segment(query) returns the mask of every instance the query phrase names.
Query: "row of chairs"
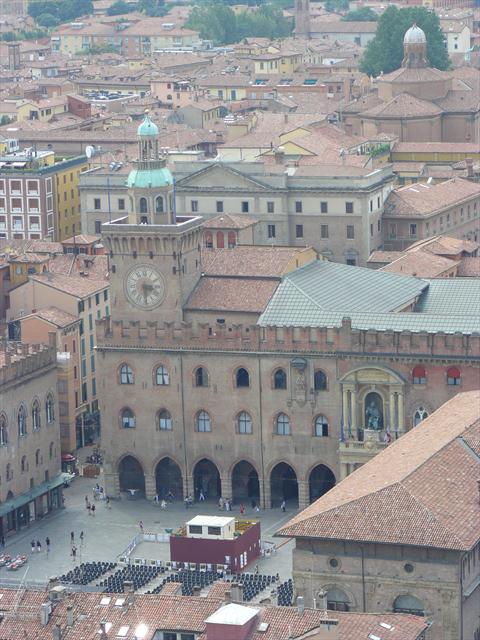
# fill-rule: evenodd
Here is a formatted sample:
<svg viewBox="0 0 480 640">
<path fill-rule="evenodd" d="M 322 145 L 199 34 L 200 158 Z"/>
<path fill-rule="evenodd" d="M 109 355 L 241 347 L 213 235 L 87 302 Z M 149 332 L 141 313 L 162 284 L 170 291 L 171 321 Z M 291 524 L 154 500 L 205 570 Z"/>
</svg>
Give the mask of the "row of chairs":
<svg viewBox="0 0 480 640">
<path fill-rule="evenodd" d="M 102 562 L 98 561 L 94 562 L 81 563 L 81 564 L 60 577 L 60 582 L 67 584 L 71 584 L 86 585 L 98 579 L 99 577 L 112 570 L 117 566 L 116 563 L 110 562 Z"/>
<path fill-rule="evenodd" d="M 245 602 L 249 602 L 259 595 L 261 592 L 275 584 L 277 580 L 276 576 L 260 574 L 244 573 L 246 574 L 238 574 L 230 581 L 240 582 L 243 586 L 243 599 Z"/>
<path fill-rule="evenodd" d="M 136 591 L 165 571 L 164 567 L 137 565 L 128 565 L 119 570 L 105 580 L 96 585 L 102 587 L 104 593 L 125 593 L 125 582 L 128 581 L 132 582 L 133 590 Z"/>
<path fill-rule="evenodd" d="M 205 570 L 206 571 L 184 569 L 170 575 L 165 578 L 160 585 L 148 593 L 156 594 L 160 592 L 164 585 L 169 582 L 182 583 L 182 595 L 193 595 L 194 587 L 198 586 L 201 589 L 213 583 L 222 576 L 218 573 L 213 571 Z"/>
<path fill-rule="evenodd" d="M 285 582 L 280 584 L 277 588 L 277 604 L 280 606 L 292 606 L 293 594 L 293 582 L 291 578 Z"/>
</svg>

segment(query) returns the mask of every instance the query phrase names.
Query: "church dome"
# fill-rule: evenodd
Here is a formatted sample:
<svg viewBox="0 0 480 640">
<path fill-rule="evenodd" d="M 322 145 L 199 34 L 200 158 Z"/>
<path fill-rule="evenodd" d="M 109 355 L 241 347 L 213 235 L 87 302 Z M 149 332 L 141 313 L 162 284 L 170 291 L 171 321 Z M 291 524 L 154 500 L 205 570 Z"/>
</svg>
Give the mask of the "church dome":
<svg viewBox="0 0 480 640">
<path fill-rule="evenodd" d="M 169 169 L 165 167 L 161 168 L 150 168 L 146 169 L 136 168 L 130 171 L 127 181 L 127 188 L 159 188 L 171 186 L 173 183 L 173 177 Z"/>
<path fill-rule="evenodd" d="M 137 130 L 137 134 L 139 137 L 152 136 L 158 136 L 159 132 L 157 125 L 152 121 L 146 112 L 143 122 L 139 126 Z"/>
<path fill-rule="evenodd" d="M 414 23 L 406 32 L 404 36 L 404 44 L 422 44 L 426 43 L 426 36 L 424 31 Z"/>
</svg>

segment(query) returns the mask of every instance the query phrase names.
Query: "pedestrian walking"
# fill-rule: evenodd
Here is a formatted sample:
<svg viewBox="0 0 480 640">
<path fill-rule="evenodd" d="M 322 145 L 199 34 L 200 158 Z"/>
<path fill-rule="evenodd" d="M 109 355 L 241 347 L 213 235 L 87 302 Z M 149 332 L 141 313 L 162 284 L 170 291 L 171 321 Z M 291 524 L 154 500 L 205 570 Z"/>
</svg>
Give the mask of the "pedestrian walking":
<svg viewBox="0 0 480 640">
<path fill-rule="evenodd" d="M 39 540 L 37 540 L 36 544 L 37 552 L 40 553 L 42 549 L 42 546 Z"/>
<path fill-rule="evenodd" d="M 107 508 L 111 508 L 110 499 L 107 495 L 105 499 L 106 507 Z"/>
<path fill-rule="evenodd" d="M 87 503 L 86 507 L 88 516 L 92 515 L 91 514 L 91 504 L 89 503 Z"/>
<path fill-rule="evenodd" d="M 32 553 L 36 551 L 36 544 L 34 540 L 32 540 L 31 543 L 31 549 Z"/>
<path fill-rule="evenodd" d="M 167 506 L 167 501 L 166 503 L 165 499 L 162 499 L 161 503 L 160 505 L 162 510 L 166 510 Z"/>
<path fill-rule="evenodd" d="M 255 574 L 258 575 L 259 573 L 259 566 L 257 563 L 255 566 Z"/>
<path fill-rule="evenodd" d="M 241 502 L 239 509 L 241 515 L 243 515 L 245 512 L 245 506 Z"/>
<path fill-rule="evenodd" d="M 284 499 L 281 504 L 281 509 L 284 514 L 286 511 L 286 503 Z"/>
<path fill-rule="evenodd" d="M 143 534 L 144 532 L 144 526 L 143 521 L 139 521 L 139 528 L 141 533 Z"/>
<path fill-rule="evenodd" d="M 199 501 L 205 501 L 205 496 L 202 490 L 200 490 L 199 495 Z"/>
<path fill-rule="evenodd" d="M 93 503 L 91 506 L 91 514 L 94 518 L 95 514 L 95 506 Z"/>
<path fill-rule="evenodd" d="M 0 545 L 3 551 L 5 548 L 5 537 L 2 535 L 0 538 Z"/>
<path fill-rule="evenodd" d="M 47 554 L 49 554 L 50 550 L 50 540 L 48 536 L 47 536 L 45 540 L 46 550 Z"/>
<path fill-rule="evenodd" d="M 80 533 L 80 541 L 81 545 L 83 545 L 84 539 L 84 534 L 83 529 Z"/>
<path fill-rule="evenodd" d="M 70 536 L 71 544 L 74 544 L 74 533 L 75 532 L 71 531 Z"/>
<path fill-rule="evenodd" d="M 73 561 L 74 563 L 76 560 L 76 554 L 77 550 L 75 545 L 73 545 L 71 551 L 71 553 Z"/>
<path fill-rule="evenodd" d="M 224 505 L 224 501 L 222 497 L 220 497 L 218 502 L 219 510 L 222 511 L 223 511 Z"/>
<path fill-rule="evenodd" d="M 86 507 L 89 503 L 89 500 L 88 495 L 85 495 L 85 499 Z"/>
<path fill-rule="evenodd" d="M 154 498 L 154 501 L 157 505 L 160 501 L 159 494 L 157 493 Z"/>
</svg>

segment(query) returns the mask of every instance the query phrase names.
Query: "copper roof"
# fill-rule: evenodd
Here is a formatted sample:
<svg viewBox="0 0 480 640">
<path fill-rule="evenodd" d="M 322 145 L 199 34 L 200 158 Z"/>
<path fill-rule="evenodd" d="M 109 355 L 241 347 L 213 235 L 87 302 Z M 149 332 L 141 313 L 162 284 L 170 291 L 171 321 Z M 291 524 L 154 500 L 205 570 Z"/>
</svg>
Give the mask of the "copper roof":
<svg viewBox="0 0 480 640">
<path fill-rule="evenodd" d="M 480 516 L 477 481 L 480 466 L 478 454 L 472 455 L 471 443 L 480 442 L 480 391 L 469 391 L 455 396 L 424 421 L 394 442 L 282 527 L 278 534 L 284 536 L 363 541 L 468 551 L 480 540 L 479 520 Z"/>
</svg>

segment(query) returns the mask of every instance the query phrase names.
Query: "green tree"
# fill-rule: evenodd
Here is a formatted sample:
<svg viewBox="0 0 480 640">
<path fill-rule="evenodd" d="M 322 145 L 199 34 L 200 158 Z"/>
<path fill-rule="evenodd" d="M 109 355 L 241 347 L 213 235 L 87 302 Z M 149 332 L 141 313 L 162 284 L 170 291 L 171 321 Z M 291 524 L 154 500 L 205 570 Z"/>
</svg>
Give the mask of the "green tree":
<svg viewBox="0 0 480 640">
<path fill-rule="evenodd" d="M 133 6 L 123 0 L 118 0 L 114 3 L 107 9 L 106 13 L 110 16 L 126 14 L 131 12 L 135 10 Z"/>
<path fill-rule="evenodd" d="M 57 24 L 70 21 L 84 15 L 90 15 L 93 11 L 93 5 L 91 0 L 37 0 L 34 2 L 30 2 L 28 8 L 28 14 L 38 22 L 39 17 L 49 14 L 55 18 Z"/>
<path fill-rule="evenodd" d="M 343 21 L 378 21 L 378 15 L 369 7 L 363 7 L 357 10 L 350 11 L 344 16 L 342 18 Z"/>
<path fill-rule="evenodd" d="M 326 0 L 324 7 L 326 11 L 331 12 L 337 12 L 348 11 L 349 7 L 349 0 Z"/>
<path fill-rule="evenodd" d="M 165 5 L 164 0 L 140 0 L 138 7 L 140 11 L 141 11 L 150 17 L 161 17 L 165 15 L 168 11 Z"/>
<path fill-rule="evenodd" d="M 450 61 L 444 44 L 444 40 L 437 14 L 426 9 L 418 6 L 399 9 L 395 6 L 389 6 L 381 16 L 379 20 L 375 37 L 369 42 L 360 63 L 360 69 L 369 75 L 376 76 L 383 72 L 388 73 L 400 67 L 403 59 L 403 39 L 406 31 L 415 23 L 425 32 L 427 40 L 427 55 L 429 63 L 432 67 L 444 70 L 449 67 Z"/>
<path fill-rule="evenodd" d="M 58 20 L 53 14 L 49 13 L 44 13 L 39 15 L 36 19 L 37 24 L 43 27 L 50 28 L 55 26 L 59 24 Z"/>
</svg>

